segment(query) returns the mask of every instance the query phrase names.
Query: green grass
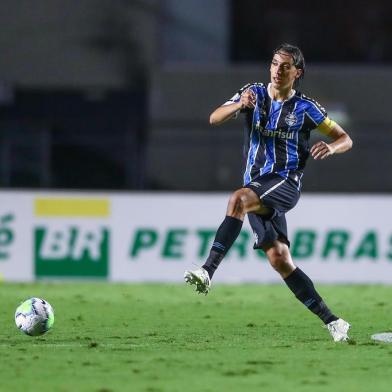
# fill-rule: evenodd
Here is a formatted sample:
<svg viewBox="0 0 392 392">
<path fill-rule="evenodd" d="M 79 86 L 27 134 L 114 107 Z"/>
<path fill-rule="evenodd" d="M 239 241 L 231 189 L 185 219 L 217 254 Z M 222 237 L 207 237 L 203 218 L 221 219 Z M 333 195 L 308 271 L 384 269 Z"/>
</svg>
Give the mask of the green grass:
<svg viewBox="0 0 392 392">
<path fill-rule="evenodd" d="M 0 338 L 0 389 L 6 391 L 105 391 L 186 392 L 279 391 L 390 391 L 392 376 L 392 345 L 370 341 L 370 335 L 375 332 L 392 331 L 392 286 L 320 286 L 319 291 L 333 310 L 352 323 L 351 344 L 334 343 L 317 318 L 306 310 L 283 285 L 240 285 L 236 286 L 216 285 L 207 297 L 198 295 L 183 285 L 114 285 L 98 283 L 41 284 L 4 284 L 0 286 L 1 305 L 0 316 L 1 333 Z M 18 302 L 30 296 L 44 297 L 55 307 L 55 326 L 46 336 L 33 338 L 24 335 L 14 326 L 13 315 Z"/>
</svg>

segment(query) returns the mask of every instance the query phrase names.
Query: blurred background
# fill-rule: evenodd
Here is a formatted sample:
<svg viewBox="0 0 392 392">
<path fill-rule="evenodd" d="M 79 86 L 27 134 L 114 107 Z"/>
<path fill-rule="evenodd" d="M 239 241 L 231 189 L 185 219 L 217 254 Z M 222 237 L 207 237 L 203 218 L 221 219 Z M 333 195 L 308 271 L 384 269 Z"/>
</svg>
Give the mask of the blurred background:
<svg viewBox="0 0 392 392">
<path fill-rule="evenodd" d="M 220 191 L 236 189 L 242 182 L 242 125 L 240 119 L 216 128 L 208 126 L 209 113 L 248 82 L 270 80 L 268 72 L 272 49 L 284 41 L 302 47 L 307 63 L 307 73 L 300 89 L 324 105 L 330 116 L 341 124 L 353 138 L 355 147 L 351 152 L 325 162 L 309 162 L 304 183 L 304 192 L 391 192 L 392 142 L 392 119 L 390 115 L 389 90 L 392 86 L 392 7 L 390 1 L 344 1 L 330 0 L 327 7 L 321 2 L 296 1 L 204 0 L 38 0 L 33 3 L 25 0 L 1 0 L 0 14 L 0 187 L 6 188 Z"/>
<path fill-rule="evenodd" d="M 390 96 L 392 88 L 392 0 L 370 0 L 0 0 L 0 283 L 1 309 L 0 355 L 4 358 L 0 373 L 2 391 L 233 391 L 390 391 L 392 349 L 369 341 L 369 334 L 392 330 L 392 216 L 392 121 Z M 253 250 L 254 235 L 247 221 L 214 278 L 211 295 L 194 298 L 183 282 L 184 271 L 204 264 L 226 210 L 229 193 L 242 185 L 243 124 L 240 118 L 216 127 L 209 126 L 209 114 L 248 82 L 268 82 L 272 51 L 284 41 L 301 47 L 308 67 L 300 89 L 327 109 L 329 116 L 343 126 L 354 140 L 354 149 L 321 162 L 309 159 L 303 182 L 304 195 L 287 217 L 293 260 L 321 289 L 320 293 L 332 309 L 353 324 L 353 339 L 347 348 L 329 346 L 327 335 L 284 287 L 228 287 L 231 283 L 283 283 L 262 252 Z M 12 315 L 17 303 L 31 296 L 47 299 L 57 312 L 53 335 L 29 341 L 17 337 Z M 145 286 L 141 282 L 166 283 Z M 139 283 L 128 287 L 118 282 Z M 321 138 L 315 131 L 312 142 Z"/>
</svg>

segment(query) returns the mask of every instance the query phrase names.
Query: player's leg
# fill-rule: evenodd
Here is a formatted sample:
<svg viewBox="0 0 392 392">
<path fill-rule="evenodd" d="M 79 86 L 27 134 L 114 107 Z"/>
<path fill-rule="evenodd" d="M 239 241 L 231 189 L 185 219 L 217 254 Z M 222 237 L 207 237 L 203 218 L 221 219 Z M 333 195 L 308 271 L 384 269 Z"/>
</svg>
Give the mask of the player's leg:
<svg viewBox="0 0 392 392">
<path fill-rule="evenodd" d="M 229 199 L 226 216 L 218 229 L 211 249 L 208 258 L 202 267 L 194 271 L 186 271 L 184 275 L 185 282 L 196 286 L 196 291 L 207 294 L 210 287 L 210 281 L 214 273 L 232 245 L 240 233 L 245 215 L 249 212 L 256 212 L 260 214 L 266 214 L 271 213 L 269 209 L 265 208 L 257 195 L 253 190 L 247 188 L 243 188 L 234 192 Z"/>
<path fill-rule="evenodd" d="M 325 304 L 320 296 L 317 292 L 310 278 L 299 268 L 295 266 L 292 260 L 288 245 L 281 241 L 277 240 L 269 244 L 262 246 L 271 265 L 281 276 L 287 285 L 294 294 L 298 300 L 302 302 L 305 306 L 319 317 L 325 324 L 338 319 L 329 309 Z"/>
<path fill-rule="evenodd" d="M 210 287 L 210 281 L 216 270 L 239 234 L 241 230 L 244 218 L 247 213 L 259 216 L 271 217 L 277 210 L 282 211 L 292 208 L 298 199 L 299 193 L 296 186 L 291 183 L 289 179 L 284 179 L 280 176 L 276 174 L 269 174 L 258 178 L 242 188 L 233 193 L 229 201 L 225 218 L 218 230 L 208 257 L 204 265 L 200 268 L 194 271 L 186 271 L 184 276 L 185 282 L 196 285 L 196 291 L 207 294 Z M 279 197 L 282 193 L 288 201 L 283 205 L 279 205 L 275 208 L 276 200 L 280 201 L 284 198 Z"/>
<path fill-rule="evenodd" d="M 349 324 L 332 313 L 316 290 L 312 281 L 302 270 L 294 265 L 288 246 L 284 241 L 277 240 L 265 245 L 264 244 L 263 248 L 271 265 L 281 276 L 287 285 L 299 301 L 303 303 L 307 308 L 321 319 L 328 328 L 332 336 L 335 341 L 348 340 L 347 332 L 349 328 Z"/>
<path fill-rule="evenodd" d="M 271 213 L 271 209 L 264 206 L 258 195 L 250 188 L 241 188 L 233 193 L 230 198 L 228 203 L 226 215 L 239 220 L 243 222 L 245 215 L 250 212 L 256 213 L 260 215 L 267 215 Z"/>
<path fill-rule="evenodd" d="M 225 219 L 224 220 L 218 229 L 208 258 L 202 268 L 203 268 L 208 272 L 210 279 L 211 279 L 217 268 L 240 233 L 246 213 L 253 212 L 262 215 L 270 214 L 271 210 L 263 206 L 258 196 L 250 189 L 247 188 L 243 188 L 233 193 L 229 200 Z"/>
</svg>

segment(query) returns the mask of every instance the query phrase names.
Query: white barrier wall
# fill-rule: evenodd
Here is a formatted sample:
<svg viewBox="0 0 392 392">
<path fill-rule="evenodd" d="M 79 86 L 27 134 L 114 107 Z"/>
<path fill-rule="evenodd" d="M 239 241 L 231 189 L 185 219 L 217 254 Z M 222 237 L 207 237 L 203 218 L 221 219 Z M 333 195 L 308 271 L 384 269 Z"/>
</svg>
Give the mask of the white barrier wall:
<svg viewBox="0 0 392 392">
<path fill-rule="evenodd" d="M 212 194 L 72 193 L 12 192 L 4 191 L 0 193 L 0 273 L 2 278 L 9 281 L 31 281 L 36 279 L 79 278 L 106 279 L 112 281 L 154 281 L 181 282 L 184 270 L 202 264 L 208 254 L 216 229 L 224 217 L 228 194 Z M 292 254 L 296 263 L 317 282 L 392 283 L 392 226 L 391 222 L 392 196 L 349 196 L 303 195 L 295 209 L 287 215 Z M 279 276 L 271 268 L 262 252 L 252 250 L 253 236 L 249 225 L 246 221 L 240 236 L 213 279 L 218 282 L 271 282 L 280 281 Z"/>
</svg>

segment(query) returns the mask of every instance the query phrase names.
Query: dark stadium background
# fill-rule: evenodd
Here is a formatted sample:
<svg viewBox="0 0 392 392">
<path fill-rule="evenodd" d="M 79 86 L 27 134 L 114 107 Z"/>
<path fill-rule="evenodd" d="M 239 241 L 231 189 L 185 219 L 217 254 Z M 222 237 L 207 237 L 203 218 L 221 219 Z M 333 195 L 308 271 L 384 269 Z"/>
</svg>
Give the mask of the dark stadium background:
<svg viewBox="0 0 392 392">
<path fill-rule="evenodd" d="M 392 311 L 392 170 L 392 0 L 279 0 L 0 0 L 0 359 L 0 391 L 191 392 L 290 392 L 391 392 L 392 375 Z M 209 114 L 247 82 L 268 81 L 272 49 L 285 41 L 302 47 L 308 68 L 301 89 L 326 107 L 330 116 L 345 128 L 355 143 L 352 150 L 323 161 L 309 160 L 304 179 L 304 195 L 287 220 L 293 260 L 315 282 L 317 291 L 333 312 L 351 324 L 348 344 L 334 343 L 323 323 L 296 299 L 269 263 L 264 253 L 253 251 L 253 234 L 247 222 L 215 276 L 209 296 L 198 295 L 184 283 L 184 271 L 203 265 L 225 212 L 229 193 L 242 185 L 242 125 L 239 119 L 214 128 L 208 124 Z M 14 314 L 20 303 L 30 297 L 43 298 L 53 306 L 56 318 L 52 329 L 42 337 L 28 337 L 15 327 Z"/>
<path fill-rule="evenodd" d="M 392 122 L 390 98 L 392 83 L 392 7 L 389 1 L 346 1 L 310 2 L 306 1 L 196 0 L 87 0 L 79 1 L 41 0 L 34 3 L 22 0 L 1 0 L 0 12 L 0 187 L 5 188 L 224 191 L 237 188 L 241 181 L 242 126 L 238 121 L 216 128 L 208 126 L 208 114 L 245 83 L 251 81 L 268 81 L 268 67 L 272 49 L 282 42 L 297 44 L 303 49 L 308 67 L 303 89 L 327 108 L 331 117 L 341 123 L 354 139 L 354 150 L 328 162 L 310 162 L 304 184 L 304 192 L 392 192 L 392 178 Z"/>
</svg>

